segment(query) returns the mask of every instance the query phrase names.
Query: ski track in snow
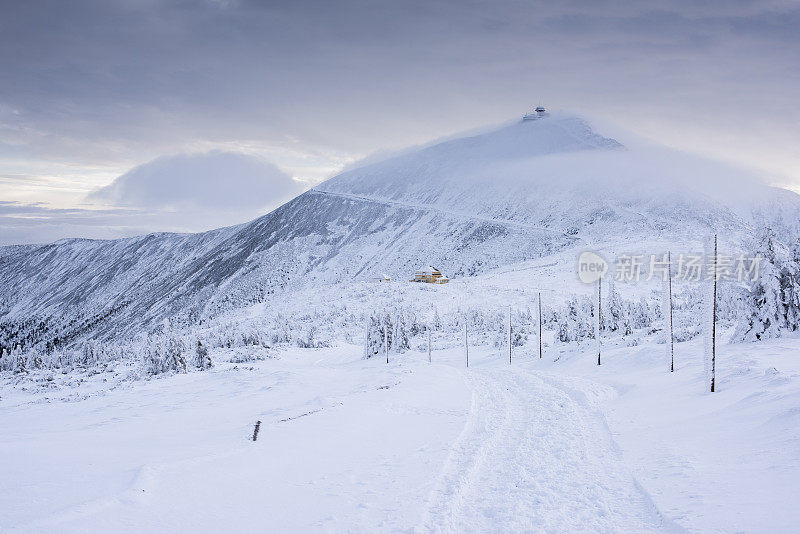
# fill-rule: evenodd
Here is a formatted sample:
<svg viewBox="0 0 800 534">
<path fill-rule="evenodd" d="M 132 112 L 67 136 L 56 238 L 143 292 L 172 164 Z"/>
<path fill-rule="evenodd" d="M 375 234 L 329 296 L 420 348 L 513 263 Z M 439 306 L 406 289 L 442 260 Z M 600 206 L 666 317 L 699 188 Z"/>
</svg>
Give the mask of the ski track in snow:
<svg viewBox="0 0 800 534">
<path fill-rule="evenodd" d="M 628 472 L 600 414 L 593 411 L 580 390 L 574 399 L 561 385 L 532 373 L 518 370 L 480 369 L 466 373 L 473 393 L 469 417 L 461 434 L 454 444 L 437 483 L 430 495 L 419 532 L 483 532 L 501 530 L 511 532 L 676 532 L 683 530 L 662 517 L 648 496 Z"/>
</svg>

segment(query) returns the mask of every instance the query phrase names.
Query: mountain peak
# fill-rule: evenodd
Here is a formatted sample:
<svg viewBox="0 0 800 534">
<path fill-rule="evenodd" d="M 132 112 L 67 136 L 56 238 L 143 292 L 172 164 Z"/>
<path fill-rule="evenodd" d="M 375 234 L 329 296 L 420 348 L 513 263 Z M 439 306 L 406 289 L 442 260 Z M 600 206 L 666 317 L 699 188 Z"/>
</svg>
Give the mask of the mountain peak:
<svg viewBox="0 0 800 534">
<path fill-rule="evenodd" d="M 616 140 L 598 135 L 585 120 L 572 115 L 557 112 L 539 116 L 534 120 L 519 120 L 487 132 L 449 139 L 381 161 L 347 171 L 320 184 L 316 189 L 320 191 L 397 198 L 413 193 L 407 188 L 419 187 L 428 190 L 457 185 L 464 186 L 467 178 L 474 182 L 493 181 L 503 168 L 523 161 L 550 155 L 588 151 L 623 149 Z M 419 199 L 418 192 L 411 195 Z M 431 198 L 426 193 L 422 197 Z"/>
</svg>

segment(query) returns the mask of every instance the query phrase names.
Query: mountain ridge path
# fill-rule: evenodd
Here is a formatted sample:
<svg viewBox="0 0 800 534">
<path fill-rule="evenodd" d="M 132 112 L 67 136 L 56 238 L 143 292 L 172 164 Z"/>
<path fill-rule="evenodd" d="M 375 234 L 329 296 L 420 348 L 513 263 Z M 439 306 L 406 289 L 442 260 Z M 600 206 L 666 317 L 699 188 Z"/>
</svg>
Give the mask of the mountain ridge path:
<svg viewBox="0 0 800 534">
<path fill-rule="evenodd" d="M 408 202 L 377 197 L 330 191 L 317 188 L 313 188 L 308 191 L 317 194 L 333 196 L 355 201 L 375 203 L 395 207 L 438 213 L 442 215 L 481 222 L 516 228 L 523 230 L 532 230 L 559 235 L 574 242 L 585 241 L 582 237 L 544 226 L 509 220 L 495 218 L 454 210 L 448 210 L 441 206 L 430 204 Z"/>
</svg>

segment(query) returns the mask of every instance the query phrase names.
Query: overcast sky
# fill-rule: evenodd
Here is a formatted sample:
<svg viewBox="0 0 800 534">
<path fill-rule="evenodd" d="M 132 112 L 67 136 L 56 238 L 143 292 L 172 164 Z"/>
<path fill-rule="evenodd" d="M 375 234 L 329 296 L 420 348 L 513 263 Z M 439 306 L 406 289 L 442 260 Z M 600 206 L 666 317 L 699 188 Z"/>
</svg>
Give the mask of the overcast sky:
<svg viewBox="0 0 800 534">
<path fill-rule="evenodd" d="M 747 1 L 579 2 L 421 2 L 334 1 L 304 2 L 107 0 L 39 2 L 0 2 L 0 243 L 49 240 L 69 236 L 110 237 L 154 230 L 196 230 L 253 218 L 356 160 L 379 150 L 400 148 L 478 126 L 506 121 L 539 104 L 610 120 L 656 141 L 757 169 L 769 181 L 800 189 L 800 3 Z"/>
</svg>

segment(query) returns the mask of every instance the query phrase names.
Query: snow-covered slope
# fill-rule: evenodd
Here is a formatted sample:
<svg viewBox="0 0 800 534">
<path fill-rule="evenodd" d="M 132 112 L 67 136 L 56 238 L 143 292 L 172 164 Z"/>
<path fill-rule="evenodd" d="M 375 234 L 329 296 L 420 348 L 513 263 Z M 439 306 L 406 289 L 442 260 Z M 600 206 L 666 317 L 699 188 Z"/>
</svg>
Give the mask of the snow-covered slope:
<svg viewBox="0 0 800 534">
<path fill-rule="evenodd" d="M 795 230 L 800 212 L 800 196 L 759 185 L 737 171 L 662 149 L 630 149 L 593 131 L 585 121 L 564 114 L 538 120 L 514 123 L 484 134 L 447 141 L 341 174 L 251 223 L 194 235 L 159 234 L 111 241 L 69 240 L 44 245 L 0 248 L 0 346 L 34 342 L 66 344 L 89 337 L 131 334 L 160 325 L 165 318 L 192 323 L 227 309 L 261 301 L 267 296 L 307 285 L 369 278 L 383 272 L 401 281 L 422 265 L 433 264 L 449 276 L 458 277 L 567 250 L 640 239 L 680 243 L 696 240 L 713 228 L 721 230 L 729 242 L 742 242 L 754 221 L 766 220 L 782 229 Z"/>
</svg>

